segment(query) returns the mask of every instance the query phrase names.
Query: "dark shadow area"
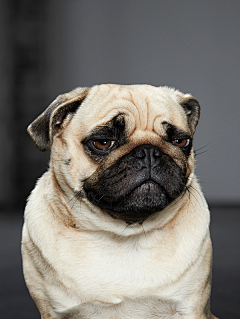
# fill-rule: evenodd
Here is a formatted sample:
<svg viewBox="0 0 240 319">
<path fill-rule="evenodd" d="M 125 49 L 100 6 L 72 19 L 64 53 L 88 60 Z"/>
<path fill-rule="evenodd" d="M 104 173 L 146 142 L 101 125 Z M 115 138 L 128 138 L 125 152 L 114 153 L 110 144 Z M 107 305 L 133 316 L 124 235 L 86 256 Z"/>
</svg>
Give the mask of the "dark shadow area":
<svg viewBox="0 0 240 319">
<path fill-rule="evenodd" d="M 240 309 L 240 275 L 239 271 L 240 267 L 240 234 L 239 230 L 240 218 L 240 208 L 211 208 L 212 215 L 211 232 L 214 250 L 213 278 L 212 301 L 211 311 L 221 319 L 239 319 Z M 21 239 L 21 230 L 23 222 L 23 216 L 19 214 L 0 214 L 0 242 L 1 240 L 0 253 L 1 257 L 0 264 L 0 270 L 1 274 L 0 279 L 0 310 L 1 318 L 6 319 L 39 319 L 40 315 L 26 288 L 22 272 L 20 247 Z"/>
<path fill-rule="evenodd" d="M 25 284 L 22 271 L 21 248 L 21 233 L 23 221 L 23 214 L 19 213 L 0 214 L 0 257 L 1 255 L 0 264 L 0 274 L 1 272 L 0 281 L 0 317 L 4 319 L 39 319 L 40 317 L 39 313 L 34 303 L 29 294 Z"/>
<path fill-rule="evenodd" d="M 213 245 L 213 275 L 212 298 L 212 306 L 211 308 L 213 313 L 222 319 L 226 318 L 239 319 L 240 313 L 240 248 L 240 234 L 239 230 L 240 220 L 240 207 L 230 208 L 225 207 L 221 208 L 211 208 L 211 234 Z"/>
</svg>

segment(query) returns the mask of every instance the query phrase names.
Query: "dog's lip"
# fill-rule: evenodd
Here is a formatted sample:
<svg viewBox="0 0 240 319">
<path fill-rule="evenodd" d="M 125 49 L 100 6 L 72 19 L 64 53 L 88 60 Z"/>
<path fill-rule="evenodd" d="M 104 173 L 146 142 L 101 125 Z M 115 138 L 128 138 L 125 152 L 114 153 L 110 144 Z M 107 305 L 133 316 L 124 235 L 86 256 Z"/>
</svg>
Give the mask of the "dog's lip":
<svg viewBox="0 0 240 319">
<path fill-rule="evenodd" d="M 145 181 L 141 183 L 141 184 L 137 186 L 129 192 L 129 194 L 133 192 L 138 189 L 144 191 L 151 191 L 152 186 L 153 187 L 157 187 L 161 189 L 162 191 L 163 189 L 159 184 L 154 181 L 150 179 L 150 180 Z"/>
<path fill-rule="evenodd" d="M 115 200 L 120 200 L 120 199 L 130 195 L 137 192 L 141 192 L 145 193 L 152 192 L 150 191 L 154 188 L 156 189 L 157 187 L 160 191 L 165 192 L 164 188 L 154 181 L 150 179 L 143 182 L 136 186 L 127 193 L 120 197 Z M 91 191 L 87 194 L 91 196 L 90 197 L 94 198 L 94 201 L 99 201 L 99 199 L 97 199 L 96 193 Z M 106 200 L 106 196 L 101 196 L 100 199 L 102 198 L 102 199 Z M 112 202 L 112 197 L 111 200 Z"/>
<path fill-rule="evenodd" d="M 164 190 L 159 184 L 154 181 L 150 179 L 145 181 L 140 183 L 140 184 L 136 186 L 123 196 L 121 196 L 121 198 L 130 195 L 135 192 L 137 191 L 141 191 L 147 193 L 145 192 L 150 192 L 152 188 L 157 188 L 161 190 L 161 191 L 165 191 Z"/>
</svg>

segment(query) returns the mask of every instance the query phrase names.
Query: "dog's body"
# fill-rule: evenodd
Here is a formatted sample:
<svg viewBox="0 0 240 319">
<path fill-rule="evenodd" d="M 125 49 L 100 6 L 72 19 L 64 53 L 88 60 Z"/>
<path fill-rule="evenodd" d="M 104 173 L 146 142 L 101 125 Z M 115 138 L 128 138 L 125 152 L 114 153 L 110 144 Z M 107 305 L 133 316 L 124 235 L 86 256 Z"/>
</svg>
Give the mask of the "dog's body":
<svg viewBox="0 0 240 319">
<path fill-rule="evenodd" d="M 38 182 L 30 197 L 26 208 L 22 243 L 24 274 L 28 288 L 40 311 L 43 319 L 51 318 L 117 319 L 173 318 L 198 319 L 214 318 L 210 312 L 211 271 L 212 251 L 209 230 L 209 211 L 194 173 L 194 152 L 192 146 L 192 138 L 199 116 L 199 103 L 189 95 L 165 87 L 102 85 L 90 89 L 79 88 L 58 98 L 29 128 L 29 132 L 38 148 L 43 151 L 51 147 L 51 157 L 50 168 Z"/>
</svg>

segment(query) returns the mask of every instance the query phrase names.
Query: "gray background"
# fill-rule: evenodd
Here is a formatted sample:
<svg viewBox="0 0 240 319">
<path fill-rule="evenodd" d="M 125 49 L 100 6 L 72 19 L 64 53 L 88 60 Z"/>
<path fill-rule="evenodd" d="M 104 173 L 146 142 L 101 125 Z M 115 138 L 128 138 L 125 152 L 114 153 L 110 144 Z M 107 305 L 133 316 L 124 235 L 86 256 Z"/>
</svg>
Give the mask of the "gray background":
<svg viewBox="0 0 240 319">
<path fill-rule="evenodd" d="M 50 152 L 42 153 L 36 149 L 26 132 L 27 125 L 48 106 L 57 95 L 77 87 L 105 83 L 168 85 L 190 94 L 199 100 L 202 110 L 200 121 L 195 136 L 194 146 L 198 151 L 196 171 L 211 209 L 212 217 L 211 229 L 214 251 L 212 311 L 221 318 L 239 319 L 240 311 L 240 234 L 239 230 L 240 218 L 240 144 L 239 140 L 240 132 L 239 82 L 240 78 L 240 1 L 206 0 L 199 1 L 191 0 L 169 0 L 163 1 L 143 0 L 0 0 L 0 94 L 1 98 L 0 135 L 1 156 L 0 161 L 0 317 L 4 319 L 28 319 L 39 318 L 39 314 L 26 289 L 22 275 L 20 250 L 21 232 L 25 202 L 36 181 L 48 167 Z"/>
<path fill-rule="evenodd" d="M 197 157 L 197 174 L 202 182 L 203 191 L 210 203 L 219 204 L 236 205 L 240 203 L 240 171 L 239 167 L 240 147 L 239 137 L 240 133 L 239 81 L 240 77 L 240 1 L 195 1 L 111 0 L 89 1 L 69 0 L 55 0 L 35 2 L 35 12 L 26 13 L 32 1 L 20 1 L 21 5 L 16 5 L 19 1 L 1 1 L 1 28 L 0 37 L 2 45 L 0 60 L 1 109 L 2 113 L 0 131 L 2 154 L 0 158 L 0 172 L 3 177 L 0 182 L 0 203 L 12 199 L 9 193 L 16 186 L 16 182 L 24 184 L 26 172 L 17 178 L 19 162 L 15 158 L 24 157 L 22 167 L 28 162 L 26 169 L 32 166 L 31 161 L 37 158 L 38 163 L 47 162 L 49 155 L 38 153 L 30 143 L 25 132 L 26 126 L 59 94 L 70 90 L 78 86 L 88 86 L 101 83 L 120 83 L 124 84 L 145 83 L 155 85 L 168 85 L 190 94 L 199 100 L 202 110 L 200 122 L 195 137 L 195 149 L 203 147 L 202 151 L 208 151 Z M 21 73 L 21 68 L 16 72 L 16 65 L 28 62 L 20 60 L 18 46 L 25 48 L 28 59 L 37 58 L 35 74 L 28 74 L 23 78 L 27 68 Z M 6 11 L 13 10 L 7 3 L 15 3 L 15 17 L 10 15 L 14 21 L 7 21 Z M 46 169 L 45 163 L 40 172 L 33 168 L 33 180 Z M 27 194 L 33 186 L 33 182 L 29 182 L 24 190 Z M 38 25 L 30 19 L 38 19 Z M 39 79 L 34 82 L 33 78 L 37 75 Z M 32 45 L 35 40 L 37 49 Z M 14 76 L 20 78 L 17 82 Z M 21 137 L 21 142 L 15 141 Z"/>
<path fill-rule="evenodd" d="M 52 12 L 52 20 L 60 22 L 60 29 L 55 30 L 56 45 L 54 54 L 60 67 L 56 69 L 55 78 L 59 78 L 58 83 L 59 91 L 67 91 L 74 87 L 108 82 L 128 84 L 137 83 L 146 83 L 158 86 L 163 85 L 173 86 L 184 92 L 193 94 L 199 101 L 202 108 L 201 118 L 195 138 L 195 148 L 197 149 L 210 143 L 206 148 L 208 152 L 198 158 L 197 174 L 203 182 L 202 186 L 207 197 L 211 202 L 220 202 L 235 203 L 240 202 L 240 139 L 240 109 L 238 96 L 239 92 L 240 70 L 240 25 L 239 21 L 240 1 L 112 1 L 76 1 L 59 1 Z"/>
</svg>

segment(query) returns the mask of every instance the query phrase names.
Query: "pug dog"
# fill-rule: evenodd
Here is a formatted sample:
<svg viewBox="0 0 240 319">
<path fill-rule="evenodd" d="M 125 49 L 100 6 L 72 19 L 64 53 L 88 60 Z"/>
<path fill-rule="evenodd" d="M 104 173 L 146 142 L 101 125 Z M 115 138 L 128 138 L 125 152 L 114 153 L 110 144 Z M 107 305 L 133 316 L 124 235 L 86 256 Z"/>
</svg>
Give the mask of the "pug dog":
<svg viewBox="0 0 240 319">
<path fill-rule="evenodd" d="M 184 94 L 172 88 L 146 85 L 135 85 L 129 86 L 104 84 L 90 88 L 78 88 L 57 98 L 27 129 L 39 151 L 51 150 L 50 168 L 38 181 L 28 200 L 25 212 L 22 240 L 23 269 L 27 287 L 41 314 L 42 319 L 190 319 L 214 319 L 210 311 L 212 248 L 209 230 L 209 210 L 194 172 L 195 163 L 193 145 L 193 137 L 200 113 L 200 103 L 189 94 Z"/>
</svg>

